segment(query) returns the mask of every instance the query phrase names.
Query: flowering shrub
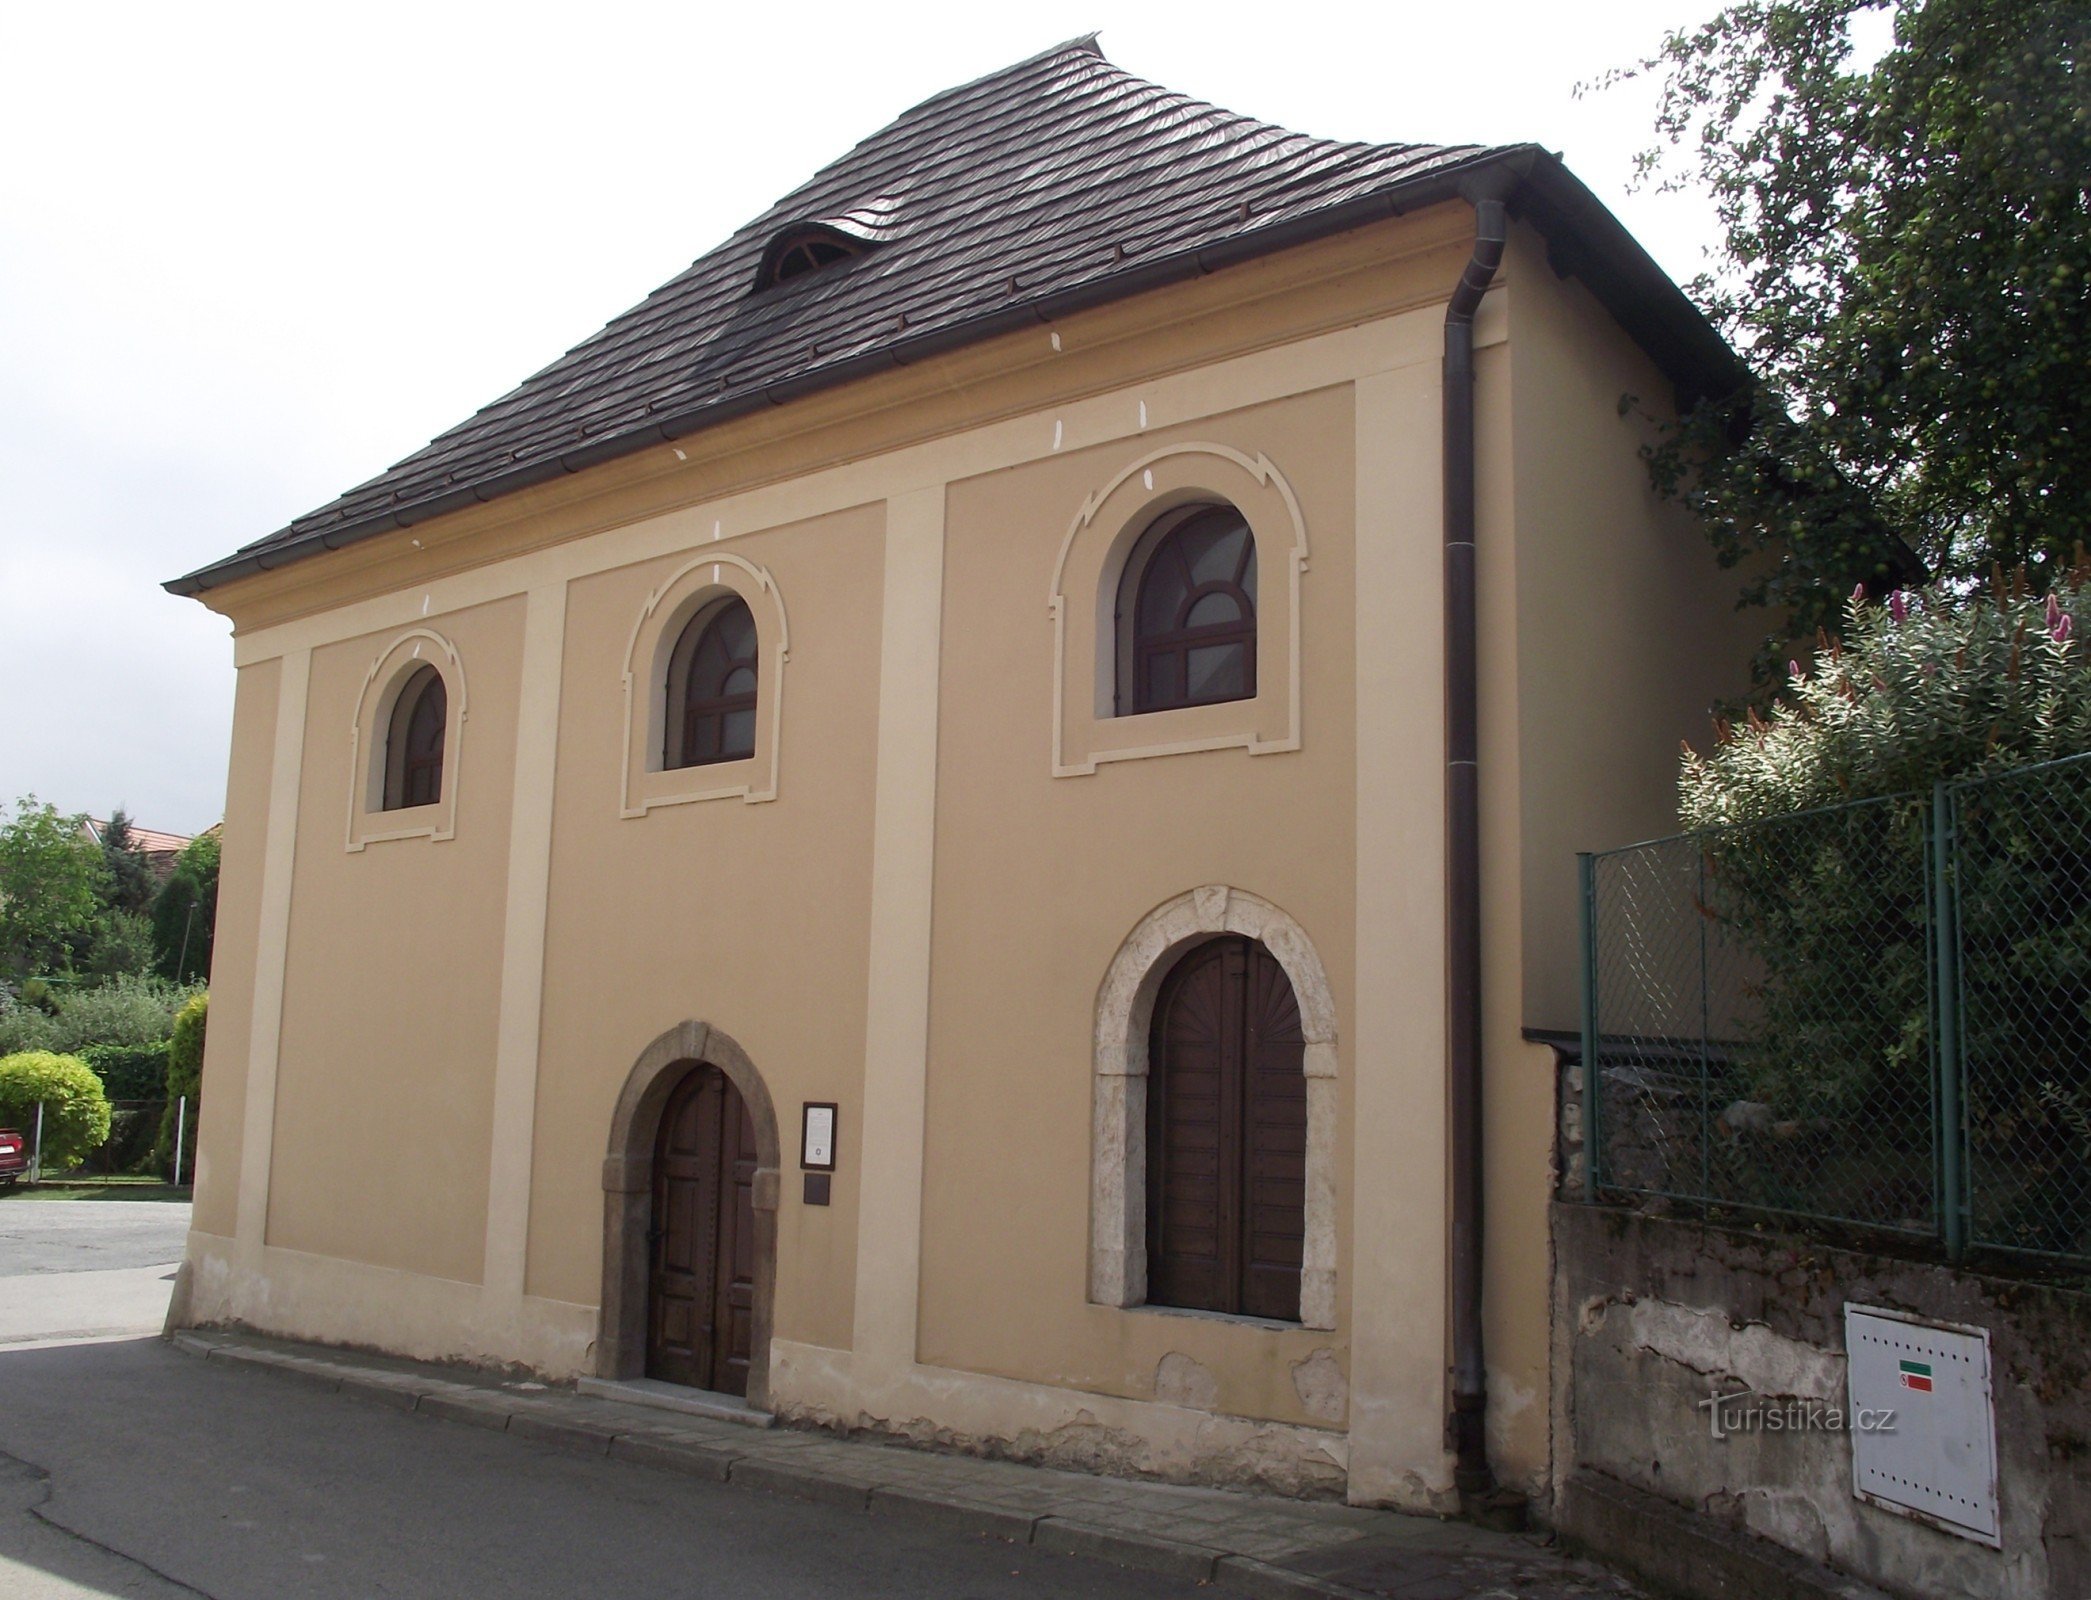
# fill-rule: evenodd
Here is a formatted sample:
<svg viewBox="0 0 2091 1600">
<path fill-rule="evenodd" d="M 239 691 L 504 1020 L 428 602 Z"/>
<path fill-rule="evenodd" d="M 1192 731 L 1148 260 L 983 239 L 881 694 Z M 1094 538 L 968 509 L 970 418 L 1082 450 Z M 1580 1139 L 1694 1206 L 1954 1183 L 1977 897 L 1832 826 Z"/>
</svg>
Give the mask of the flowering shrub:
<svg viewBox="0 0 2091 1600">
<path fill-rule="evenodd" d="M 1703 915 L 1748 965 L 1755 1020 L 1732 1054 L 1746 1095 L 1803 1128 L 1864 1127 L 1877 1151 L 1898 1152 L 1920 1167 L 1931 1143 L 1935 1005 L 1950 982 L 1965 1089 L 1963 1136 L 1975 1170 L 1977 1227 L 1993 1242 L 2071 1253 L 2091 1251 L 2091 1174 L 2082 1138 L 2091 1110 L 2091 762 L 2037 766 L 2091 753 L 2091 668 L 2084 637 L 2091 620 L 2091 569 L 2081 564 L 2042 598 L 1999 576 L 1985 593 L 1900 592 L 1875 605 L 1853 595 L 1842 641 L 1819 640 L 1810 666 L 1790 662 L 1788 689 L 1769 717 L 1721 727 L 1710 755 L 1685 751 L 1680 812 L 1703 837 Z M 1954 940 L 1941 952 L 1933 864 L 1951 885 Z M 1939 838 L 1931 793 L 1941 779 L 1952 784 L 1952 838 Z M 1918 1216 L 1917 1198 L 1867 1197 L 1881 1215 Z"/>
<path fill-rule="evenodd" d="M 1767 721 L 1753 712 L 1745 725 L 1718 724 L 1715 750 L 1703 757 L 1687 747 L 1681 781 L 1681 814 L 1690 830 L 1763 819 L 1847 800 L 1929 789 L 1935 781 L 2091 751 L 2091 667 L 2084 640 L 2091 623 L 2091 568 L 2080 563 L 2043 598 L 2029 594 L 2023 576 L 1994 578 L 1987 593 L 1957 594 L 1941 588 L 1897 593 L 1876 605 L 1856 591 L 1848 605 L 1842 641 L 1819 635 L 1811 667 L 1791 660 L 1787 688 Z"/>
</svg>

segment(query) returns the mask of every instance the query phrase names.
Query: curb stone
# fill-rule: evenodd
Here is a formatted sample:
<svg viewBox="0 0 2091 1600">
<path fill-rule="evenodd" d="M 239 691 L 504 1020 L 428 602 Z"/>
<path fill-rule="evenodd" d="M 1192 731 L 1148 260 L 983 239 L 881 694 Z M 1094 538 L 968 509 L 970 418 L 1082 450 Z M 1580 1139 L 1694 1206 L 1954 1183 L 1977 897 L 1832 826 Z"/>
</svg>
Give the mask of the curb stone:
<svg viewBox="0 0 2091 1600">
<path fill-rule="evenodd" d="M 478 1400 L 442 1393 L 425 1393 L 419 1397 L 414 1411 L 437 1419 L 460 1422 L 497 1431 L 506 1431 L 510 1415 L 507 1411 Z"/>
<path fill-rule="evenodd" d="M 1041 1516 L 987 1504 L 933 1494 L 914 1487 L 881 1486 L 873 1488 L 868 1509 L 875 1514 L 892 1516 L 973 1533 L 981 1533 L 1019 1544 L 1032 1544 Z"/>
<path fill-rule="evenodd" d="M 801 1468 L 794 1464 L 760 1461 L 743 1456 L 732 1463 L 728 1481 L 736 1485 L 772 1491 L 815 1502 L 838 1505 L 861 1511 L 867 1509 L 872 1487 L 870 1483 Z"/>
<path fill-rule="evenodd" d="M 577 1455 L 594 1457 L 608 1455 L 614 1435 L 602 1429 L 519 1411 L 509 1415 L 507 1432 L 534 1440 Z"/>
<path fill-rule="evenodd" d="M 1211 1582 L 1220 1551 L 1156 1536 L 1101 1528 L 1049 1515 L 1035 1525 L 1032 1544 L 1056 1553 L 1104 1559 L 1198 1582 Z"/>
<path fill-rule="evenodd" d="M 732 1468 L 740 1458 L 699 1444 L 630 1433 L 616 1435 L 610 1442 L 608 1456 L 642 1466 L 670 1470 L 719 1483 L 728 1483 Z"/>
<path fill-rule="evenodd" d="M 1258 1600 L 1356 1600 L 1359 1591 L 1271 1564 L 1253 1557 L 1238 1555 L 1223 1555 L 1216 1564 L 1215 1581 Z"/>
</svg>

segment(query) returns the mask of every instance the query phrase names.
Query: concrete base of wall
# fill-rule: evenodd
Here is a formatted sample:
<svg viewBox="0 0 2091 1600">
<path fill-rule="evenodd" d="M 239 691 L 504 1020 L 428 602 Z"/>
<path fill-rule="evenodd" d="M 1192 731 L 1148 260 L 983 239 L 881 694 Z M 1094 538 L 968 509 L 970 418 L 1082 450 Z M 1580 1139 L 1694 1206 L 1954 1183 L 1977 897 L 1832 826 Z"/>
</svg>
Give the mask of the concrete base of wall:
<svg viewBox="0 0 2091 1600">
<path fill-rule="evenodd" d="M 918 1364 L 887 1375 L 865 1371 L 849 1352 L 778 1340 L 772 1350 L 772 1406 L 780 1417 L 848 1433 L 881 1434 L 973 1453 L 1076 1470 L 1240 1489 L 1253 1488 L 1296 1497 L 1342 1498 L 1348 1482 L 1349 1439 L 1343 1434 L 1165 1404 L 1078 1392 L 1041 1384 Z"/>
<path fill-rule="evenodd" d="M 246 1264 L 234 1239 L 192 1231 L 167 1326 L 239 1328 L 289 1339 L 377 1351 L 410 1359 L 495 1367 L 519 1367 L 558 1381 L 590 1371 L 598 1309 L 526 1295 L 503 1300 L 472 1284 L 278 1248 L 263 1248 L 258 1265 Z"/>
<path fill-rule="evenodd" d="M 1768 1542 L 1604 1476 L 1588 1472 L 1572 1475 L 1562 1486 L 1556 1504 L 1557 1532 L 1572 1544 L 1642 1580 L 1692 1600 L 1888 1600 L 1881 1591 L 1842 1576 Z"/>
</svg>

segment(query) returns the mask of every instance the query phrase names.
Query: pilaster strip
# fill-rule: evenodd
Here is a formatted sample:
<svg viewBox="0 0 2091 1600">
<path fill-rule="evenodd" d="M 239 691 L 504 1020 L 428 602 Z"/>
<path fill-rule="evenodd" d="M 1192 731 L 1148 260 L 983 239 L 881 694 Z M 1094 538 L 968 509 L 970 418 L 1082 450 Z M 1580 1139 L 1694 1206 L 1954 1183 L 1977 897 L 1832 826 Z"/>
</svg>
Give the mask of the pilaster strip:
<svg viewBox="0 0 2091 1600">
<path fill-rule="evenodd" d="M 1449 1483 L 1442 1438 L 1446 1351 L 1446 1206 L 1442 852 L 1442 801 L 1436 781 L 1418 782 L 1423 757 L 1441 749 L 1442 713 L 1436 680 L 1418 680 L 1416 664 L 1440 659 L 1438 380 L 1434 363 L 1361 377 L 1356 388 L 1356 948 L 1352 1188 L 1351 1500 L 1360 1503 L 1410 1502 Z"/>
<path fill-rule="evenodd" d="M 871 899 L 858 1249 L 853 1343 L 860 1370 L 873 1385 L 898 1380 L 916 1359 L 930 988 L 930 960 L 945 493 L 941 485 L 894 496 L 887 505 Z"/>
<path fill-rule="evenodd" d="M 311 661 L 310 649 L 289 650 L 282 658 L 259 900 L 257 965 L 250 1025 L 240 1184 L 236 1212 L 237 1256 L 242 1267 L 259 1270 L 266 1239 L 277 1081 Z"/>
<path fill-rule="evenodd" d="M 529 590 L 525 618 L 507 875 L 500 1004 L 496 1051 L 483 1286 L 495 1313 L 519 1313 L 525 1285 L 557 751 L 567 600 L 567 585 L 556 581 Z"/>
</svg>

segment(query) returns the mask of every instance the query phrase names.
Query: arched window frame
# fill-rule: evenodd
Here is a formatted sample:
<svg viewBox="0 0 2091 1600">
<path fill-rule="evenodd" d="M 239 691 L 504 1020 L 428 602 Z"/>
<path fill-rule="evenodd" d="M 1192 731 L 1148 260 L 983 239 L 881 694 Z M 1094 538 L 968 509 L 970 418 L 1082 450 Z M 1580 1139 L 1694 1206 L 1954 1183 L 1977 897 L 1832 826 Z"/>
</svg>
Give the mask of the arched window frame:
<svg viewBox="0 0 2091 1600">
<path fill-rule="evenodd" d="M 350 787 L 346 847 L 352 854 L 378 842 L 419 837 L 441 842 L 454 837 L 469 695 L 461 654 L 452 640 L 433 628 L 420 627 L 394 636 L 377 654 L 363 679 L 350 738 Z M 433 802 L 411 805 L 389 804 L 404 773 L 394 771 L 394 733 L 408 695 L 423 672 L 433 670 L 441 680 L 445 702 L 440 773 Z"/>
<path fill-rule="evenodd" d="M 1147 1081 L 1154 1006 L 1165 979 L 1189 949 L 1220 934 L 1238 934 L 1262 943 L 1284 969 L 1301 1015 L 1307 1120 L 1300 1324 L 1307 1329 L 1335 1330 L 1337 1299 L 1336 1165 L 1340 1103 L 1334 1001 L 1319 953 L 1300 925 L 1273 904 L 1240 889 L 1216 883 L 1180 895 L 1146 915 L 1119 948 L 1099 989 L 1094 1033 L 1090 1301 L 1102 1305 L 1136 1309 L 1147 1304 Z"/>
<path fill-rule="evenodd" d="M 744 598 L 731 591 L 715 596 L 695 611 L 683 626 L 670 653 L 664 688 L 666 697 L 662 735 L 662 770 L 681 769 L 751 759 L 754 753 L 754 729 L 759 718 L 761 691 L 761 633 Z M 694 667 L 705 646 L 735 608 L 747 613 L 755 644 L 750 656 L 730 658 L 735 669 L 745 666 L 755 678 L 755 687 L 743 693 L 727 694 L 724 689 L 692 706 L 690 699 Z M 748 749 L 729 754 L 693 755 L 692 714 L 721 718 L 743 709 L 750 714 Z"/>
<path fill-rule="evenodd" d="M 649 591 L 631 632 L 623 675 L 627 732 L 619 815 L 635 820 L 662 806 L 736 797 L 751 804 L 776 799 L 780 779 L 782 721 L 790 646 L 788 620 L 778 583 L 767 569 L 729 550 L 687 558 Z M 693 621 L 736 596 L 745 602 L 755 623 L 758 653 L 755 745 L 749 756 L 690 766 L 669 766 L 669 718 L 681 708 L 671 688 L 679 651 Z"/>
<path fill-rule="evenodd" d="M 1182 557 L 1179 541 L 1188 528 L 1209 518 L 1233 518 L 1248 528 L 1247 518 L 1228 502 L 1193 500 L 1160 513 L 1135 540 L 1120 572 L 1114 615 L 1113 716 L 1148 715 L 1163 711 L 1255 699 L 1258 648 L 1256 543 L 1253 529 L 1248 529 L 1244 552 L 1226 578 L 1201 583 L 1193 579 L 1180 611 L 1191 612 L 1206 598 L 1222 597 L 1238 609 L 1235 621 L 1227 625 L 1201 627 L 1178 618 L 1176 626 L 1160 630 L 1144 627 L 1149 589 L 1164 576 L 1160 568 Z M 1191 650 L 1210 644 L 1245 646 L 1242 691 L 1204 699 L 1155 697 L 1148 691 L 1150 659 L 1163 653 L 1187 658 Z"/>
<path fill-rule="evenodd" d="M 1309 552 L 1304 518 L 1292 486 L 1268 457 L 1207 441 L 1155 448 L 1129 461 L 1084 499 L 1063 539 L 1046 600 L 1055 643 L 1050 759 L 1054 778 L 1090 776 L 1104 763 L 1235 748 L 1255 756 L 1298 750 L 1301 730 L 1301 598 Z M 1257 578 L 1255 692 L 1246 698 L 1119 715 L 1120 591 L 1127 570 L 1156 521 L 1183 507 L 1230 504 L 1246 519 L 1255 545 Z"/>
<path fill-rule="evenodd" d="M 440 672 L 432 664 L 424 663 L 410 673 L 400 688 L 386 722 L 383 790 L 380 803 L 383 811 L 402 811 L 441 803 L 443 754 L 447 741 L 447 690 Z"/>
</svg>

